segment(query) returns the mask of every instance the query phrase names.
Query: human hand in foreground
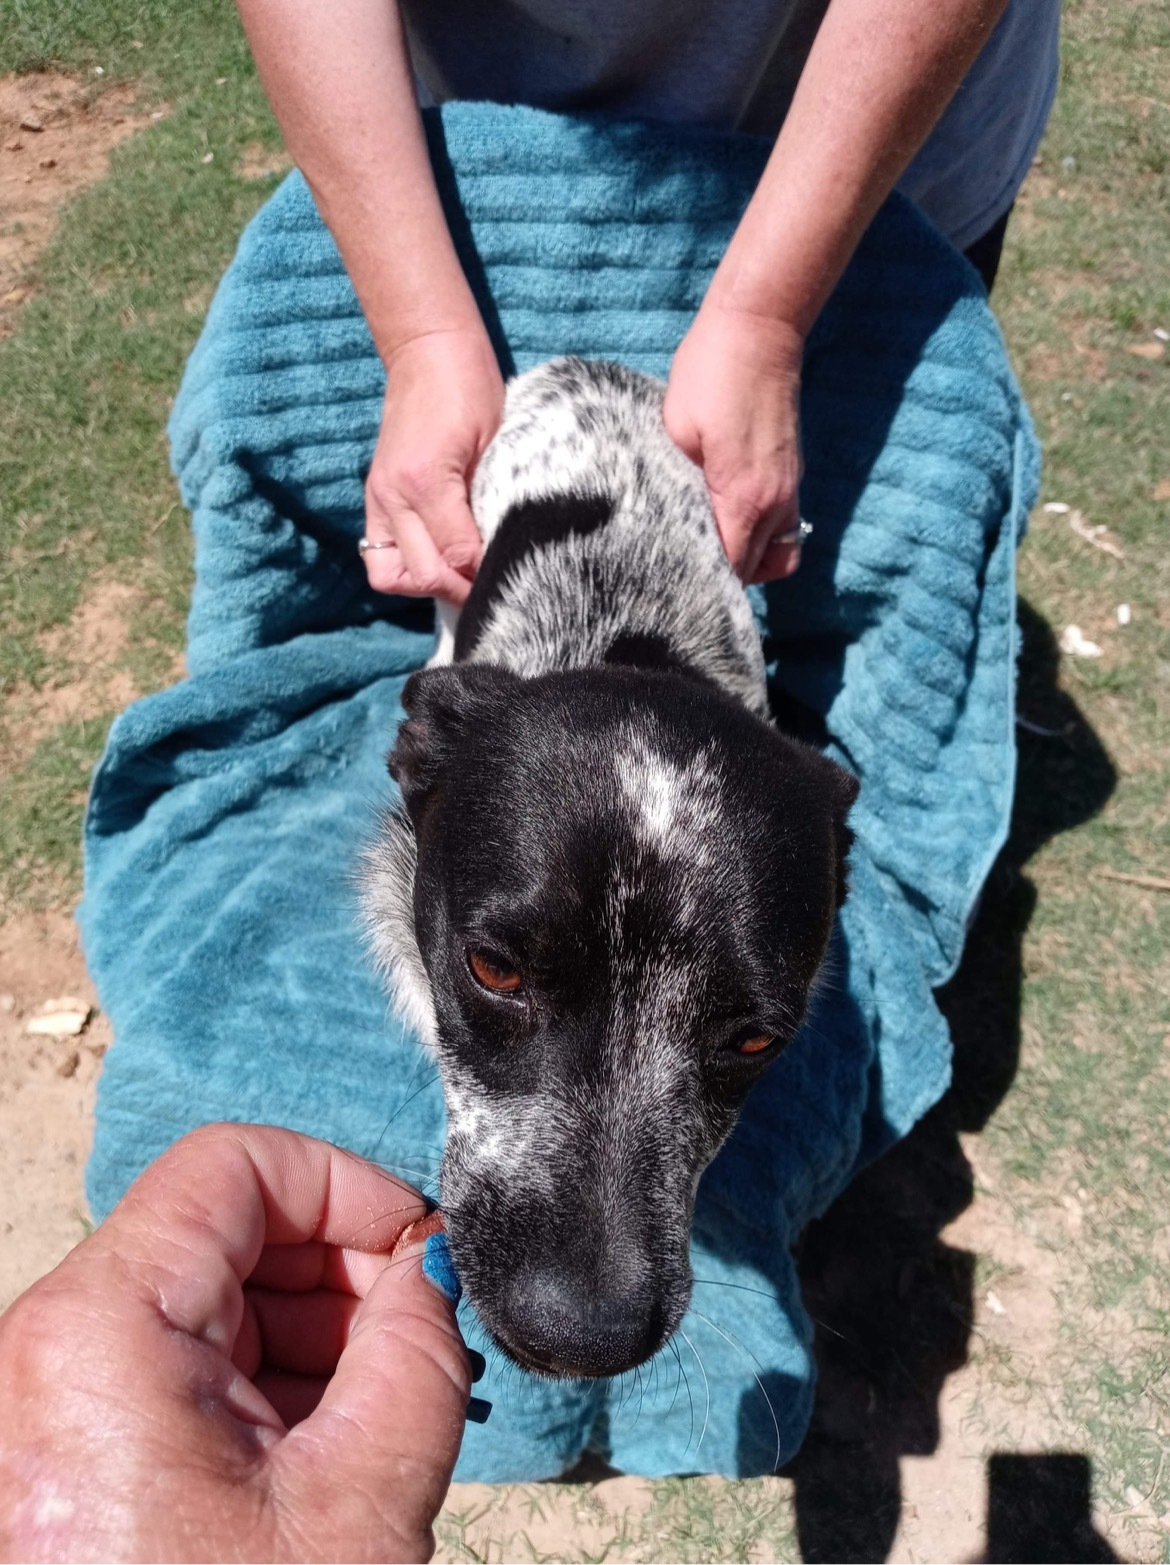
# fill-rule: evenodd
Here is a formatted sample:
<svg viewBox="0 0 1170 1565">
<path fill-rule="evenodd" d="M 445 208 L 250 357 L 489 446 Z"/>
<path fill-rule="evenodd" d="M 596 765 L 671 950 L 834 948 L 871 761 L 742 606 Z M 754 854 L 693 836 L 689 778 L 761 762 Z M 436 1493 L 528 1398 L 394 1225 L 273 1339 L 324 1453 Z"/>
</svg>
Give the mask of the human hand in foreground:
<svg viewBox="0 0 1170 1565">
<path fill-rule="evenodd" d="M 224 1124 L 196 1132 L 180 1141 L 141 1177 L 107 1221 L 0 1319 L 0 1558 L 27 1560 L 413 1560 L 430 1558 L 432 1524 L 445 1496 L 463 1432 L 471 1373 L 451 1304 L 421 1273 L 422 1242 L 388 1253 L 405 1227 L 426 1213 L 420 1194 L 351 1154 L 284 1130 Z"/>
<path fill-rule="evenodd" d="M 460 607 L 468 595 L 484 547 L 469 506 L 469 489 L 474 470 L 502 417 L 504 388 L 496 357 L 484 330 L 480 327 L 431 332 L 407 342 L 388 359 L 386 396 L 380 434 L 366 485 L 366 538 L 371 542 L 364 553 L 370 584 L 380 592 L 436 597 Z"/>
<path fill-rule="evenodd" d="M 724 308 L 709 301 L 704 304 L 674 357 L 664 408 L 665 427 L 676 444 L 703 469 L 723 545 L 733 568 L 744 582 L 764 582 L 791 575 L 800 564 L 798 488 L 801 471 L 799 416 L 800 376 L 803 340 L 794 329 L 770 317 Z"/>
</svg>

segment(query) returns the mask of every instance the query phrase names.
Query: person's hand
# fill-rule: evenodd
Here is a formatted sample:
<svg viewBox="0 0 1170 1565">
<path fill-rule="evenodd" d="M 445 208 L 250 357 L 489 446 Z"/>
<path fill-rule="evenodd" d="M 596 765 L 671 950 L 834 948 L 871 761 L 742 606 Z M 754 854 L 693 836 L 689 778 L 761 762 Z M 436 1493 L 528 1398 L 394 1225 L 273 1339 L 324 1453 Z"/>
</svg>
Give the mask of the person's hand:
<svg viewBox="0 0 1170 1565">
<path fill-rule="evenodd" d="M 705 302 L 673 359 L 663 416 L 670 437 L 704 472 L 719 532 L 730 563 L 744 582 L 763 582 L 790 575 L 800 564 L 798 488 L 801 471 L 799 416 L 800 373 L 803 343 L 797 331 L 781 322 Z"/>
<path fill-rule="evenodd" d="M 430 1558 L 432 1522 L 445 1496 L 464 1427 L 471 1370 L 450 1303 L 420 1272 L 421 1244 L 408 1244 L 391 1260 L 387 1254 L 406 1225 L 425 1215 L 420 1194 L 350 1154 L 285 1130 L 226 1125 L 195 1132 L 181 1141 L 140 1178 L 108 1221 L 0 1318 L 0 1558 L 27 1560 L 410 1560 Z"/>
<path fill-rule="evenodd" d="M 366 549 L 365 560 L 370 584 L 380 592 L 437 597 L 459 607 L 466 600 L 483 547 L 468 501 L 471 477 L 502 416 L 504 388 L 496 358 L 483 327 L 430 332 L 405 343 L 387 361 L 387 390 L 379 438 L 366 485 L 366 536 L 372 544 L 393 546 Z"/>
</svg>

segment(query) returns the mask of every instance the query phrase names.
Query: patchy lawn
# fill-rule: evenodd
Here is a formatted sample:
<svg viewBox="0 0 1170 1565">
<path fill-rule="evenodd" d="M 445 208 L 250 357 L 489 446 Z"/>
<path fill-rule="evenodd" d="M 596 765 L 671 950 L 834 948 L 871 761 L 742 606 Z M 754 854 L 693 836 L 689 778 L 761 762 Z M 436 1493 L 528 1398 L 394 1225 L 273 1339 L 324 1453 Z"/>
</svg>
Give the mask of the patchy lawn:
<svg viewBox="0 0 1170 1565">
<path fill-rule="evenodd" d="M 1069 0 L 1062 89 L 1048 137 L 1013 220 L 995 303 L 1046 445 L 1045 488 L 1022 557 L 1021 775 L 1012 837 L 991 877 L 963 968 L 946 995 L 956 1041 L 956 1087 L 907 1142 L 863 1179 L 805 1241 L 801 1265 L 820 1332 L 822 1383 L 813 1433 L 789 1475 L 747 1484 L 622 1479 L 453 1492 L 438 1529 L 442 1557 L 657 1559 L 1170 1558 L 1170 1288 L 1170 894 L 1170 634 L 1170 342 L 1170 166 L 1170 15 L 1163 6 L 1126 0 Z M 26 1021 L 49 998 L 89 994 L 66 916 L 79 888 L 78 835 L 85 783 L 112 716 L 128 700 L 179 676 L 190 571 L 188 530 L 168 469 L 163 426 L 182 365 L 241 227 L 285 167 L 279 140 L 230 12 L 157 0 L 19 0 L 0 16 L 0 686 L 0 1164 L 15 1201 L 0 1264 L 0 1304 L 81 1235 L 80 1168 L 105 1022 L 56 1045 L 30 1039 Z M 1099 656 L 1061 652 L 1071 625 Z"/>
</svg>

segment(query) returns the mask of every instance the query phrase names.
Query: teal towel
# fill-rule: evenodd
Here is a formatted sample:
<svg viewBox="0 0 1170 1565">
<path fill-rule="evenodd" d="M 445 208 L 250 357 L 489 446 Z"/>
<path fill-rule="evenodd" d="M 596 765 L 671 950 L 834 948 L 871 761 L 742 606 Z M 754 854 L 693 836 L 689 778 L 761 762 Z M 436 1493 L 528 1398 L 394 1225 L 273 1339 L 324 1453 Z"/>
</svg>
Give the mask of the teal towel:
<svg viewBox="0 0 1170 1565">
<path fill-rule="evenodd" d="M 458 1477 L 525 1480 L 560 1473 L 588 1447 L 630 1472 L 760 1474 L 794 1453 L 808 1421 L 815 1373 L 789 1245 L 865 1161 L 906 1131 L 947 1086 L 950 1042 L 931 992 L 957 965 L 970 910 L 1006 830 L 1013 782 L 1014 549 L 1037 486 L 1037 452 L 998 331 L 974 272 L 905 201 L 892 200 L 878 217 L 810 340 L 805 374 L 803 511 L 816 526 L 799 575 L 769 590 L 760 612 L 778 700 L 820 721 L 828 748 L 861 778 L 850 894 L 833 941 L 832 972 L 800 1037 L 755 1091 L 739 1128 L 701 1183 L 694 1235 L 695 1302 L 676 1344 L 616 1384 L 539 1384 L 489 1353 L 489 1425 L 467 1429 Z M 102 1076 L 88 1189 L 95 1216 L 104 1215 L 137 1172 L 188 1127 L 217 1118 L 278 1122 L 340 1142 L 426 1184 L 442 1153 L 443 1105 L 432 1065 L 391 1015 L 364 955 L 355 917 L 354 859 L 391 787 L 384 769 L 405 678 L 432 650 L 431 608 L 370 593 L 354 547 L 362 528 L 362 483 L 378 428 L 384 377 L 337 253 L 300 176 L 290 176 L 253 221 L 217 294 L 176 402 L 171 427 L 175 468 L 195 522 L 196 570 L 186 682 L 134 705 L 116 721 L 96 775 L 86 826 L 85 947 L 117 1039 Z M 664 375 L 764 163 L 767 147 L 749 138 L 456 104 L 427 116 L 436 174 L 464 263 L 509 371 L 564 353 L 613 358 Z M 465 1300 L 460 1315 L 472 1345 L 487 1345 Z"/>
</svg>

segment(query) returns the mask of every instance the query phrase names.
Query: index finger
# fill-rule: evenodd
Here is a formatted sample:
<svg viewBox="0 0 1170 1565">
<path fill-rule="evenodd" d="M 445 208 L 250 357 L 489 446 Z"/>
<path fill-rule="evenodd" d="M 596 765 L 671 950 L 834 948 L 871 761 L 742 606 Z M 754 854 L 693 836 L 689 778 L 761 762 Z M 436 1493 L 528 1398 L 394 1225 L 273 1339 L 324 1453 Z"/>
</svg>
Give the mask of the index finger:
<svg viewBox="0 0 1170 1565">
<path fill-rule="evenodd" d="M 265 1245 L 317 1242 L 370 1252 L 389 1251 L 403 1230 L 426 1213 L 427 1203 L 418 1191 L 352 1154 L 327 1143 L 277 1128 L 228 1124 L 205 1127 L 181 1139 L 140 1177 L 94 1237 L 115 1253 L 130 1277 L 148 1291 L 171 1325 L 230 1353 L 243 1314 L 242 1284 L 254 1268 Z"/>
</svg>

